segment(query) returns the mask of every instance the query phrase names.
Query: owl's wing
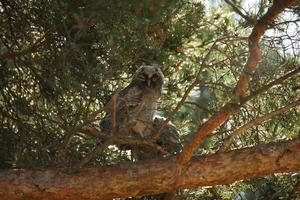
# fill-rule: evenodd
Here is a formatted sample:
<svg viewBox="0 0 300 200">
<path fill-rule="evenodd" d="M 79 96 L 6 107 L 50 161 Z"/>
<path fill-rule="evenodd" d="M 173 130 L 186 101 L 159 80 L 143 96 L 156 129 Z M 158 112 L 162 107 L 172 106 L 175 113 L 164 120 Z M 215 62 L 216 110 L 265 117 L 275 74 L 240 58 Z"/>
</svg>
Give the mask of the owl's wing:
<svg viewBox="0 0 300 200">
<path fill-rule="evenodd" d="M 160 145 L 166 150 L 170 153 L 175 154 L 175 153 L 179 153 L 182 148 L 182 144 L 180 140 L 180 137 L 178 129 L 171 123 L 167 123 L 169 124 L 164 125 L 164 127 L 161 131 L 161 133 L 158 143 Z M 156 131 L 158 131 L 165 122 L 165 119 L 161 118 L 155 118 L 153 124 L 155 132 Z"/>
<path fill-rule="evenodd" d="M 133 84 L 131 84 L 119 92 L 118 98 L 116 100 L 115 110 L 116 114 L 116 129 L 127 124 L 129 119 L 131 113 L 134 113 L 140 106 L 141 101 L 143 94 L 143 90 L 141 89 L 137 86 Z M 111 125 L 111 114 L 113 110 L 112 105 L 112 98 L 105 107 L 106 107 L 106 115 L 100 124 L 101 130 L 105 133 L 110 133 L 112 128 Z"/>
</svg>

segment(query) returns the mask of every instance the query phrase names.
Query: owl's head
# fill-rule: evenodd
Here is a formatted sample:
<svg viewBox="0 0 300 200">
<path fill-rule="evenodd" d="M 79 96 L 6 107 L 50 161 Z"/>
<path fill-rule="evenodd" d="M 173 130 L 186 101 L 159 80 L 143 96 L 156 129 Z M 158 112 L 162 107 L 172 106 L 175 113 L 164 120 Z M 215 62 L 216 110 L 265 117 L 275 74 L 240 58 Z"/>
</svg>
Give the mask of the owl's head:
<svg viewBox="0 0 300 200">
<path fill-rule="evenodd" d="M 142 65 L 136 72 L 133 78 L 133 82 L 144 88 L 155 89 L 163 90 L 162 89 L 162 88 L 164 81 L 164 76 L 159 65 Z"/>
</svg>

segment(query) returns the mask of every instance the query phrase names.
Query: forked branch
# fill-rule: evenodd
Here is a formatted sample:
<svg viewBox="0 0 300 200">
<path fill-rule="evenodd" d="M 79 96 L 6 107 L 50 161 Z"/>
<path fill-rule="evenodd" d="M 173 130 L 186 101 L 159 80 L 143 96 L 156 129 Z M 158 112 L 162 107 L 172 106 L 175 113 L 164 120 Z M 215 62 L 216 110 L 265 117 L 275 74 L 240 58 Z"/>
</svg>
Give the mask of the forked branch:
<svg viewBox="0 0 300 200">
<path fill-rule="evenodd" d="M 261 54 L 258 43 L 260 39 L 265 32 L 267 28 L 282 11 L 289 6 L 291 6 L 297 0 L 277 0 L 269 9 L 265 15 L 260 19 L 254 27 L 249 37 L 249 55 L 248 59 L 240 76 L 236 87 L 236 91 L 234 96 L 231 101 L 224 105 L 220 110 L 201 126 L 199 128 L 188 143 L 184 147 L 179 157 L 179 164 L 184 165 L 189 161 L 200 144 L 204 141 L 206 137 L 210 134 L 223 123 L 232 115 L 239 110 L 241 101 L 243 97 L 245 97 L 248 90 L 250 77 L 255 72 L 257 64 L 258 64 L 261 58 Z"/>
</svg>

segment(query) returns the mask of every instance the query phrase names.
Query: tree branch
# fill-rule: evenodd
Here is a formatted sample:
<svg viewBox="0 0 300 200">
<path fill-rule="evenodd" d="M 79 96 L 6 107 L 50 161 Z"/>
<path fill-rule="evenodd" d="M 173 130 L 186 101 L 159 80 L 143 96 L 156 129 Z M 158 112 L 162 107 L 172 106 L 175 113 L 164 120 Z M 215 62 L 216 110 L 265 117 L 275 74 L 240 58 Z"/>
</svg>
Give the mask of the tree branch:
<svg viewBox="0 0 300 200">
<path fill-rule="evenodd" d="M 179 160 L 179 165 L 185 165 L 191 158 L 193 154 L 208 135 L 217 128 L 228 119 L 232 115 L 238 111 L 240 107 L 241 99 L 245 96 L 248 89 L 248 83 L 250 79 L 250 75 L 248 74 L 253 74 L 260 59 L 260 50 L 258 44 L 260 38 L 264 33 L 268 25 L 272 23 L 275 17 L 287 7 L 296 1 L 294 0 L 279 0 L 275 1 L 273 5 L 267 12 L 258 22 L 253 29 L 249 37 L 249 49 L 250 55 L 246 63 L 243 71 L 240 77 L 236 87 L 236 93 L 232 100 L 226 104 L 221 108 L 219 112 L 214 115 L 199 128 L 188 143 L 184 146 L 183 150 L 180 155 Z"/>
<path fill-rule="evenodd" d="M 259 46 L 259 41 L 262 36 L 265 32 L 268 26 L 272 24 L 274 20 L 283 10 L 289 6 L 290 6 L 297 0 L 278 0 L 273 2 L 275 3 L 269 8 L 267 12 L 257 23 L 254 27 L 249 37 L 248 45 L 249 47 L 249 57 L 239 78 L 236 88 L 236 92 L 235 97 L 238 102 L 242 97 L 245 97 L 249 86 L 249 82 L 252 75 L 253 74 L 255 73 L 257 64 L 258 64 L 261 59 L 261 54 Z"/>
<path fill-rule="evenodd" d="M 296 67 L 295 65 L 296 69 L 292 71 L 291 71 L 279 78 L 273 81 L 266 85 L 265 85 L 261 88 L 255 91 L 248 96 L 244 98 L 241 100 L 241 104 L 243 104 L 248 101 L 252 99 L 258 95 L 264 92 L 265 92 L 272 87 L 276 85 L 280 84 L 288 79 L 292 76 L 300 72 L 300 67 Z"/>
<path fill-rule="evenodd" d="M 226 151 L 229 147 L 230 145 L 237 136 L 240 135 L 247 130 L 252 127 L 256 125 L 258 125 L 272 118 L 289 110 L 295 107 L 300 105 L 300 99 L 286 106 L 274 111 L 263 116 L 255 119 L 244 125 L 235 131 L 225 140 L 224 141 L 223 145 L 220 147 L 219 151 L 222 152 Z"/>
<path fill-rule="evenodd" d="M 234 11 L 244 19 L 248 22 L 252 24 L 256 23 L 255 22 L 255 20 L 250 17 L 242 12 L 238 7 L 238 6 L 233 3 L 232 1 L 228 0 L 223 0 L 228 4 L 229 4 Z"/>
<path fill-rule="evenodd" d="M 237 39 L 237 36 L 229 36 L 225 37 L 217 38 L 212 44 L 205 56 L 197 72 L 196 77 L 192 84 L 187 88 L 183 95 L 183 96 L 175 108 L 172 112 L 170 116 L 174 116 L 185 102 L 190 93 L 199 82 L 199 76 L 206 65 L 208 60 L 216 45 L 220 42 L 227 40 L 232 40 Z M 159 138 L 161 133 L 161 132 L 166 125 L 170 122 L 171 118 L 172 117 L 168 117 L 161 126 L 159 130 L 154 134 L 154 138 Z M 239 39 L 244 39 L 243 37 L 239 37 Z"/>
<path fill-rule="evenodd" d="M 38 48 L 42 46 L 46 40 L 45 39 L 45 38 L 47 34 L 44 35 L 44 36 L 40 38 L 34 43 L 30 46 L 25 49 L 18 51 L 10 51 L 0 55 L 0 60 L 13 59 L 17 57 L 19 57 L 25 55 L 29 53 L 32 53 L 38 51 Z"/>
<path fill-rule="evenodd" d="M 176 181 L 174 174 L 177 171 L 175 163 L 177 158 L 174 156 L 167 159 L 158 159 L 132 163 L 125 163 L 111 166 L 96 168 L 82 169 L 74 173 L 68 174 L 58 169 L 30 170 L 20 169 L 4 170 L 0 171 L 0 199 L 20 200 L 18 199 L 47 200 L 69 199 L 76 200 L 108 199 L 138 196 L 162 193 L 184 188 L 193 188 L 201 186 L 209 186 L 225 184 L 229 184 L 235 181 L 258 176 L 262 176 L 274 173 L 293 172 L 300 170 L 300 137 L 290 141 L 275 143 L 249 148 L 199 157 L 195 157 L 178 177 L 180 181 Z"/>
<path fill-rule="evenodd" d="M 157 151 L 162 155 L 167 156 L 172 155 L 164 149 L 164 148 L 152 141 L 145 139 L 134 139 L 126 137 L 121 137 L 121 136 L 117 134 L 111 135 L 106 136 L 108 135 L 103 134 L 95 128 L 89 126 L 85 126 L 80 129 L 80 132 L 93 137 L 100 138 L 103 140 L 103 144 L 98 144 L 96 148 L 85 158 L 75 167 L 79 168 L 83 167 L 91 161 L 98 155 L 102 153 L 108 146 L 113 144 L 120 145 L 118 144 L 129 145 L 146 146 L 152 148 L 152 149 Z"/>
</svg>

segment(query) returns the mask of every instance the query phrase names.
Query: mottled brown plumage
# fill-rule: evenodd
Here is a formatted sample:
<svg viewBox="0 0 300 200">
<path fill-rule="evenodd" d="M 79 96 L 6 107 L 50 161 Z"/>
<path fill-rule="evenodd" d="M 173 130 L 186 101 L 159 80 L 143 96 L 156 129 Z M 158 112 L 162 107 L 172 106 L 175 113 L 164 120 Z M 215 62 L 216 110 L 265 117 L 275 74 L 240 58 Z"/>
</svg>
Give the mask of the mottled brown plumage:
<svg viewBox="0 0 300 200">
<path fill-rule="evenodd" d="M 161 95 L 164 81 L 164 76 L 159 66 L 155 65 L 144 65 L 139 68 L 134 75 L 131 83 L 124 89 L 120 92 L 116 100 L 115 107 L 116 116 L 115 121 L 115 127 L 116 133 L 128 137 L 132 137 L 151 138 L 151 133 L 157 132 L 164 122 L 164 119 L 158 118 L 154 118 L 154 114 L 157 106 L 157 102 Z M 181 145 L 177 129 L 170 123 L 165 125 L 161 132 L 161 137 L 155 142 L 172 154 L 178 153 L 181 149 Z M 162 156 L 158 150 L 152 147 L 136 145 L 117 145 L 121 149 L 131 149 L 131 155 L 134 160 L 141 160 L 153 158 L 160 156 Z M 108 104 L 107 114 L 100 124 L 101 130 L 105 133 L 112 133 L 112 108 L 112 99 Z M 174 197 L 177 193 L 166 193 L 162 194 L 142 197 L 136 199 L 151 200 L 155 200 L 168 199 L 168 197 Z"/>
<path fill-rule="evenodd" d="M 161 95 L 164 78 L 162 71 L 158 65 L 143 65 L 138 69 L 134 75 L 131 83 L 119 93 L 119 95 L 116 101 L 115 112 L 116 110 L 116 116 L 115 121 L 116 127 L 115 127 L 118 134 L 124 134 L 128 135 L 137 134 L 141 137 L 147 136 L 151 134 L 151 128 L 154 116 L 155 111 L 157 106 L 157 102 Z M 110 101 L 107 106 L 107 114 L 100 124 L 101 130 L 105 133 L 110 133 L 112 130 L 112 121 L 111 117 L 112 107 L 112 102 Z"/>
</svg>

